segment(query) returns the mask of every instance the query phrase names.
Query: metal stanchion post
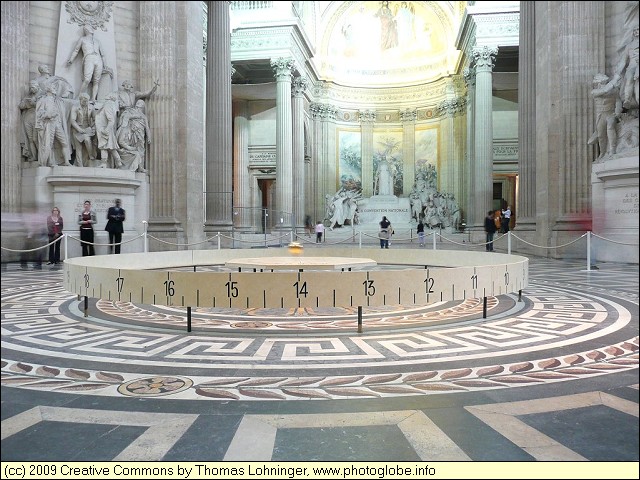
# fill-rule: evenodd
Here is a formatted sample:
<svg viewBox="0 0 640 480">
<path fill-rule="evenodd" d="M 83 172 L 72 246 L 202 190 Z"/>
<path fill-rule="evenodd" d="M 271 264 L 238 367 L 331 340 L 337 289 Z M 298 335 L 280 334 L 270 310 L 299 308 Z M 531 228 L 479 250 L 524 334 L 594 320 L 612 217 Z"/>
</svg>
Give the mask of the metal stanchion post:
<svg viewBox="0 0 640 480">
<path fill-rule="evenodd" d="M 147 221 L 143 221 L 144 231 L 143 235 L 144 237 L 144 252 L 147 253 L 148 251 L 148 223 Z"/>
<path fill-rule="evenodd" d="M 591 271 L 591 231 L 588 231 L 587 234 L 587 256 L 586 254 L 587 260 L 587 271 Z"/>
<path fill-rule="evenodd" d="M 362 333 L 363 329 L 362 322 L 362 306 L 358 306 L 357 314 L 358 316 L 358 333 Z"/>
</svg>

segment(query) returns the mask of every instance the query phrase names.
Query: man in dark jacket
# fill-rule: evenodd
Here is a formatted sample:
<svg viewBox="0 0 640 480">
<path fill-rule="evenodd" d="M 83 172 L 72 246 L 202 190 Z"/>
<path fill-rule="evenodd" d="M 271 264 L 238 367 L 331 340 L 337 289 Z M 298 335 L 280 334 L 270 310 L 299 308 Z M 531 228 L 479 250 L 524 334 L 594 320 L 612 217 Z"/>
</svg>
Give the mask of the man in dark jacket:
<svg viewBox="0 0 640 480">
<path fill-rule="evenodd" d="M 494 217 L 494 210 L 489 210 L 485 219 L 484 227 L 486 234 L 486 251 L 493 251 L 493 241 L 494 235 L 497 230 Z"/>
<path fill-rule="evenodd" d="M 121 206 L 121 199 L 115 199 L 115 206 L 109 207 L 107 214 L 107 219 L 108 221 L 105 230 L 109 233 L 110 253 L 114 253 L 114 243 L 115 245 L 115 254 L 120 254 L 123 229 L 123 223 L 126 217 L 125 214 L 125 210 Z"/>
</svg>

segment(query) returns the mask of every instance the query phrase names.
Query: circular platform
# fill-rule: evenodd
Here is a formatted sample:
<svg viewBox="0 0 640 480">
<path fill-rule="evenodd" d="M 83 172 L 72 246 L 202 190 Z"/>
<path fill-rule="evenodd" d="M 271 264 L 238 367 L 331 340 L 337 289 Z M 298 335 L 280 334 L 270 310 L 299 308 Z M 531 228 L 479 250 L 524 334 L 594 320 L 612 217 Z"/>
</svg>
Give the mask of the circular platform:
<svg viewBox="0 0 640 480">
<path fill-rule="evenodd" d="M 377 262 L 369 258 L 324 257 L 256 257 L 252 258 L 241 258 L 231 259 L 225 262 L 225 267 L 246 268 L 260 270 L 345 270 L 358 269 L 377 266 Z"/>
</svg>

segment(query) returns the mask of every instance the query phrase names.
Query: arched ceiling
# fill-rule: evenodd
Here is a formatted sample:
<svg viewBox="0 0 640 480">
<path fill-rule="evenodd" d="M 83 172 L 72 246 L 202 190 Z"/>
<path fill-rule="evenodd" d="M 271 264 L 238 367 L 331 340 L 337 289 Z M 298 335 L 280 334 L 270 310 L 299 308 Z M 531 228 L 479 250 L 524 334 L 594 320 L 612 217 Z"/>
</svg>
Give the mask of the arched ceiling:
<svg viewBox="0 0 640 480">
<path fill-rule="evenodd" d="M 388 87 L 428 83 L 453 73 L 460 52 L 455 49 L 455 40 L 458 29 L 462 2 L 400 1 L 348 1 L 344 2 L 320 2 L 323 6 L 318 34 L 318 53 L 314 60 L 321 79 L 344 85 L 362 87 Z"/>
</svg>

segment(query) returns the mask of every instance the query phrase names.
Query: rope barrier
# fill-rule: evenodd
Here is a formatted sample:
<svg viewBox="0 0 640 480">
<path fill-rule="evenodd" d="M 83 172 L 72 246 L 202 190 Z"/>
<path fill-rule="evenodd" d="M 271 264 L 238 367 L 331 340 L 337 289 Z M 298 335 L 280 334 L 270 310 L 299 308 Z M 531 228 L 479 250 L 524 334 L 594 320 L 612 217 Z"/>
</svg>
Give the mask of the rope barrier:
<svg viewBox="0 0 640 480">
<path fill-rule="evenodd" d="M 587 232 L 576 239 L 567 243 L 561 245 L 546 247 L 548 246 L 544 246 L 533 244 L 522 239 L 513 234 L 511 235 L 517 239 L 528 245 L 538 248 L 546 249 L 561 248 L 572 244 L 575 243 L 587 235 Z"/>
<path fill-rule="evenodd" d="M 215 238 L 220 234 L 215 235 L 217 236 L 210 237 L 202 241 L 189 243 L 180 243 L 170 242 L 147 234 L 147 237 L 155 240 L 161 243 L 177 246 L 186 246 L 197 245 L 209 242 Z"/>
<path fill-rule="evenodd" d="M 78 237 L 63 233 L 60 237 L 39 247 L 27 249 L 16 249 L 0 246 L 3 251 L 18 253 L 27 253 L 45 249 L 66 237 L 81 243 L 90 244 L 96 246 L 109 246 L 122 245 L 133 242 L 144 237 L 153 239 L 161 243 L 178 247 L 197 245 L 207 243 L 215 239 L 226 238 L 235 242 L 266 245 L 267 239 L 261 240 L 245 240 L 226 235 L 219 232 L 214 236 L 198 242 L 180 243 L 160 239 L 145 232 L 132 238 L 116 243 L 98 243 L 84 242 Z M 563 248 L 573 244 L 590 235 L 601 240 L 620 245 L 636 246 L 640 244 L 613 240 L 590 232 L 586 232 L 577 238 L 561 245 L 547 246 L 535 244 L 521 238 L 512 232 L 497 237 L 491 242 L 481 242 L 477 243 L 465 242 L 461 243 L 446 237 L 440 232 L 434 230 L 425 234 L 425 239 L 430 235 L 439 236 L 440 240 L 453 244 L 469 248 L 473 248 L 485 246 L 489 243 L 495 243 L 510 236 L 529 246 L 547 250 Z M 353 230 L 353 234 L 342 240 L 331 242 L 326 242 L 326 233 L 322 244 L 329 245 L 337 245 L 347 243 L 355 243 L 357 238 L 362 245 L 362 237 L 379 240 L 378 234 L 370 234 L 366 232 Z M 299 242 L 317 246 L 316 237 L 310 237 L 293 232 L 275 236 L 269 236 L 269 242 L 280 242 L 287 237 L 295 237 Z M 419 238 L 411 236 L 407 237 L 393 237 L 393 243 L 412 243 Z M 435 249 L 435 237 L 433 240 Z"/>
</svg>

